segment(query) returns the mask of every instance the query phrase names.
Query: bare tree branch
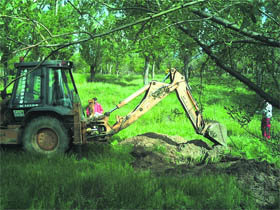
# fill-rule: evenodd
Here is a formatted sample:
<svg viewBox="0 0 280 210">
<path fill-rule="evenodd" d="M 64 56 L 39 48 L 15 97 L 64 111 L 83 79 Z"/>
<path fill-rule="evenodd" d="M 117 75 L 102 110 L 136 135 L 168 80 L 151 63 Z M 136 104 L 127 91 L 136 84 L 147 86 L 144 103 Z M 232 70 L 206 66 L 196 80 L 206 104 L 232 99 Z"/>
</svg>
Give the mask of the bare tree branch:
<svg viewBox="0 0 280 210">
<path fill-rule="evenodd" d="M 263 11 L 260 9 L 257 10 L 269 18 L 275 23 L 279 26 L 280 26 L 280 23 L 273 17 L 267 13 Z"/>
<path fill-rule="evenodd" d="M 250 31 L 246 29 L 242 29 L 235 24 L 228 21 L 222 18 L 213 16 L 205 12 L 201 11 L 197 9 L 191 9 L 192 12 L 197 15 L 204 18 L 208 18 L 212 21 L 220 25 L 222 25 L 226 28 L 228 28 L 237 32 L 241 34 L 254 39 L 258 41 L 266 43 L 267 46 L 275 47 L 280 48 L 280 41 L 274 39 L 266 36 L 262 34 L 252 31 Z"/>
<path fill-rule="evenodd" d="M 68 3 L 79 13 L 81 17 L 85 15 L 87 15 L 93 19 L 100 25 L 102 25 L 97 19 L 90 14 L 89 13 L 85 13 L 79 10 L 71 1 L 67 1 L 67 3 Z"/>
<path fill-rule="evenodd" d="M 45 25 L 38 21 L 27 18 L 20 17 L 16 16 L 2 15 L 0 15 L 0 18 L 8 18 L 15 19 L 22 22 L 26 22 L 28 25 L 31 21 L 33 24 L 33 26 L 34 24 L 36 28 L 36 25 L 37 24 L 39 25 L 42 26 L 52 38 L 53 35 L 52 34 Z M 35 25 L 34 23 L 36 23 Z"/>
<path fill-rule="evenodd" d="M 30 46 L 22 49 L 20 50 L 29 49 L 35 47 L 57 47 L 56 49 L 52 51 L 49 55 L 45 57 L 43 61 L 42 61 L 35 67 L 30 71 L 27 73 L 30 73 L 36 69 L 53 54 L 64 48 L 68 47 L 72 45 L 79 44 L 96 38 L 105 36 L 113 33 L 130 27 L 150 20 L 179 10 L 196 4 L 205 2 L 205 0 L 197 0 L 197 1 L 186 3 L 182 5 L 163 11 L 148 17 L 135 21 L 135 22 L 124 25 L 111 30 L 110 31 L 94 35 L 90 33 L 84 32 L 73 32 L 65 34 L 55 35 L 50 34 L 51 38 L 48 39 L 50 39 L 55 37 L 59 37 L 72 34 L 81 33 L 87 33 L 90 37 L 88 38 L 73 42 L 65 43 L 66 44 L 46 45 L 40 45 L 41 43 L 46 41 L 46 39 L 42 40 L 36 44 Z M 6 91 L 7 87 L 8 87 L 17 80 L 26 75 L 21 75 L 23 76 L 18 77 L 13 80 L 5 87 L 4 86 L 3 92 Z M 11 16 L 1 15 L 0 18 L 8 18 L 6 17 L 13 18 L 23 20 L 28 20 L 27 18 L 23 18 Z M 43 25 L 44 24 L 37 23 L 43 26 Z"/>
<path fill-rule="evenodd" d="M 43 63 L 51 56 L 55 53 L 62 49 L 63 48 L 65 47 L 60 47 L 50 52 L 49 55 L 48 55 L 37 65 L 25 74 L 17 77 L 7 84 L 0 93 L 1 93 L 0 95 L 3 95 L 1 94 L 6 93 L 6 89 L 17 80 L 21 78 L 26 76 L 34 71 Z"/>
<path fill-rule="evenodd" d="M 274 98 L 270 95 L 265 92 L 257 86 L 246 77 L 241 74 L 234 69 L 232 68 L 227 67 L 229 66 L 224 65 L 222 61 L 212 53 L 211 49 L 207 45 L 203 43 L 197 38 L 191 34 L 188 30 L 181 26 L 178 26 L 179 29 L 186 34 L 192 38 L 203 50 L 216 64 L 218 66 L 222 69 L 227 72 L 231 75 L 236 78 L 243 83 L 260 96 L 269 102 L 274 106 L 280 109 L 280 102 L 278 99 Z"/>
<path fill-rule="evenodd" d="M 23 48 L 20 49 L 13 52 L 14 53 L 36 47 L 52 48 L 55 47 L 68 46 L 69 44 L 70 43 L 66 44 L 58 44 L 60 45 L 56 44 L 50 45 L 51 44 L 45 45 L 41 45 L 41 43 L 51 40 L 52 38 L 56 38 L 63 37 L 76 34 L 84 34 L 82 33 L 89 35 L 89 37 L 92 37 L 92 34 L 88 32 L 84 31 L 80 31 L 76 32 L 72 32 L 56 35 L 53 36 L 49 38 L 44 38 L 46 39 L 41 40 L 37 43 L 32 45 L 27 45 L 27 47 Z M 89 39 L 90 41 L 90 38 Z M 71 43 L 70 44 L 71 46 Z"/>
<path fill-rule="evenodd" d="M 201 3 L 206 2 L 206 0 L 196 0 L 198 1 L 189 2 L 179 6 L 154 14 L 154 15 L 143 18 L 132 23 L 129 23 L 125 25 L 118 27 L 106 32 L 97 34 L 93 34 L 85 32 L 73 32 L 65 34 L 56 35 L 52 35 L 48 40 L 52 38 L 59 37 L 72 34 L 83 33 L 87 33 L 90 37 L 79 40 L 62 44 L 44 45 L 40 44 L 42 43 L 46 41 L 47 40 L 42 40 L 36 44 L 30 46 L 25 48 L 23 48 L 17 51 L 24 50 L 35 47 L 53 47 L 64 48 L 69 46 L 72 45 L 80 44 L 96 38 L 105 36 L 128 28 L 132 26 L 146 22 L 150 20 L 155 19 L 164 15 L 175 12 L 184 8 L 188 7 Z"/>
<path fill-rule="evenodd" d="M 29 45 L 23 42 L 15 40 L 9 37 L 7 37 L 7 40 L 9 40 L 18 44 L 25 46 L 29 46 Z"/>
<path fill-rule="evenodd" d="M 229 44 L 251 44 L 256 45 L 267 46 L 267 44 L 265 43 L 252 40 L 243 39 L 245 40 L 240 40 L 228 41 Z M 224 41 L 217 41 L 219 42 L 215 42 L 210 45 L 209 44 L 209 48 L 211 48 L 218 45 L 225 44 L 227 43 Z"/>
<path fill-rule="evenodd" d="M 98 2 L 102 4 L 108 8 L 112 10 L 140 10 L 151 13 L 155 13 L 158 11 L 154 11 L 149 9 L 145 7 L 133 7 L 117 8 L 115 7 L 106 3 L 98 1 Z"/>
<path fill-rule="evenodd" d="M 138 33 L 137 31 L 133 42 L 134 44 L 135 42 L 141 40 L 139 39 L 138 38 L 141 32 L 142 33 L 144 30 L 145 25 L 149 22 L 145 22 L 143 23 L 142 23 L 141 27 L 138 31 Z"/>
</svg>

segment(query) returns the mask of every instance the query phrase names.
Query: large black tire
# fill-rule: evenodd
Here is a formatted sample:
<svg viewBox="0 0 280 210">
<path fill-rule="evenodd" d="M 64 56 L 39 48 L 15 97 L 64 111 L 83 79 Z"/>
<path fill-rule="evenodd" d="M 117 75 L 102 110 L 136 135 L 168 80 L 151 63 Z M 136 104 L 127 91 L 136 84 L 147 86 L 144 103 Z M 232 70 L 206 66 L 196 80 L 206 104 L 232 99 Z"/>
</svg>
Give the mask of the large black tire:
<svg viewBox="0 0 280 210">
<path fill-rule="evenodd" d="M 66 129 L 62 123 L 57 119 L 53 117 L 45 116 L 44 117 L 40 117 L 32 119 L 27 125 L 24 129 L 23 136 L 22 140 L 24 149 L 29 152 L 42 154 L 49 155 L 59 154 L 63 153 L 69 148 L 70 138 Z"/>
</svg>

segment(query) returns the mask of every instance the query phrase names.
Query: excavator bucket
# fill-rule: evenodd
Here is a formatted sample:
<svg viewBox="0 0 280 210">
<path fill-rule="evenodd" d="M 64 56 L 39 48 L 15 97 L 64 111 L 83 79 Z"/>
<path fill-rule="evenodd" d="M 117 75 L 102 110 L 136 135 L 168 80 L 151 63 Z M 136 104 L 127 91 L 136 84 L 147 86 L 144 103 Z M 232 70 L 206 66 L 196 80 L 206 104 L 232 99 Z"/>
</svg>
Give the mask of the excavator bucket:
<svg viewBox="0 0 280 210">
<path fill-rule="evenodd" d="M 215 143 L 217 143 L 221 145 L 226 146 L 227 130 L 225 126 L 217 122 L 209 122 L 211 123 L 207 123 L 207 129 L 205 135 L 208 139 Z"/>
</svg>

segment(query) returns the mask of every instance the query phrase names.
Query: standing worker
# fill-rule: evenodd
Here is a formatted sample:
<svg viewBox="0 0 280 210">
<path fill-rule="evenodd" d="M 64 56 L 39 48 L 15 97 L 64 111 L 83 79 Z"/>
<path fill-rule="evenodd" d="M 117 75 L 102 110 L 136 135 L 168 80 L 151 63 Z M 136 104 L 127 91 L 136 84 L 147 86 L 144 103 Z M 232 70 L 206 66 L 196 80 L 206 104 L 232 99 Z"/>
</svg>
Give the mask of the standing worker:
<svg viewBox="0 0 280 210">
<path fill-rule="evenodd" d="M 262 111 L 262 115 L 263 115 L 261 124 L 262 136 L 268 139 L 270 139 L 271 121 L 270 123 L 272 116 L 272 106 L 269 102 L 265 101 L 265 103 L 264 107 Z"/>
<path fill-rule="evenodd" d="M 102 115 L 103 113 L 103 109 L 101 105 L 97 102 L 97 98 L 96 97 L 88 101 L 89 103 L 89 104 L 86 110 L 87 117 L 91 118 L 92 117 L 97 117 Z"/>
</svg>

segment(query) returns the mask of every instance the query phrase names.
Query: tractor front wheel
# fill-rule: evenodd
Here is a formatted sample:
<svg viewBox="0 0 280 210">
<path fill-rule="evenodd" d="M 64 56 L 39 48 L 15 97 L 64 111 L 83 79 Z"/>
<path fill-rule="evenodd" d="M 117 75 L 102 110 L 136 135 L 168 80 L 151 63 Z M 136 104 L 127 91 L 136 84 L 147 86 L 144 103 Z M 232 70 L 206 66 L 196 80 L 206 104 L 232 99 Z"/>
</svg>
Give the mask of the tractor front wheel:
<svg viewBox="0 0 280 210">
<path fill-rule="evenodd" d="M 67 150 L 69 146 L 70 140 L 67 130 L 61 122 L 57 119 L 53 117 L 45 116 L 44 117 L 40 117 L 32 119 L 27 125 L 24 130 L 22 139 L 24 148 L 26 150 L 29 152 L 50 155 L 56 154 L 63 153 Z"/>
</svg>

